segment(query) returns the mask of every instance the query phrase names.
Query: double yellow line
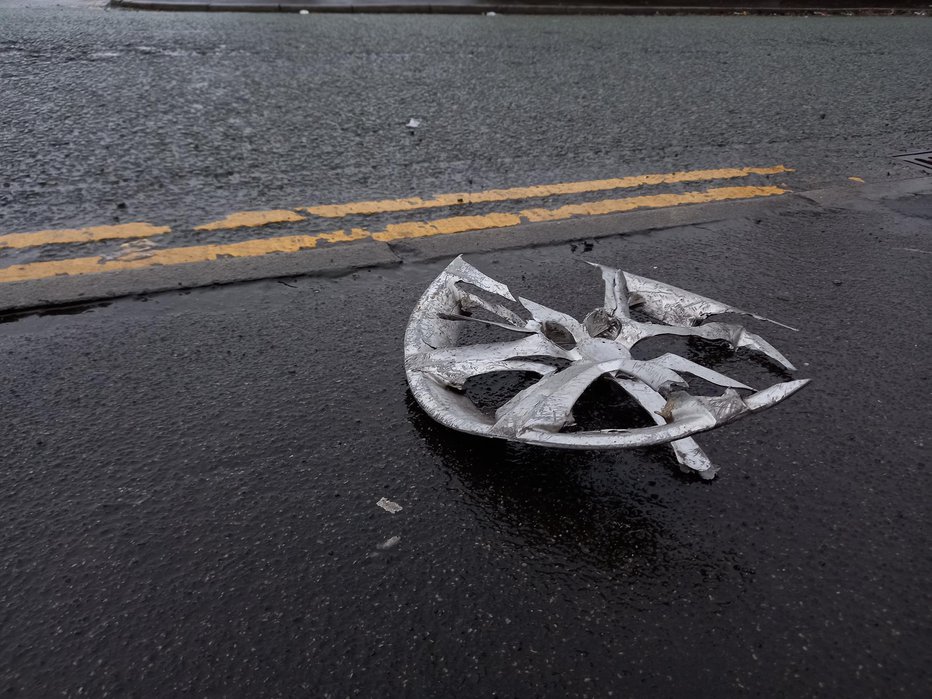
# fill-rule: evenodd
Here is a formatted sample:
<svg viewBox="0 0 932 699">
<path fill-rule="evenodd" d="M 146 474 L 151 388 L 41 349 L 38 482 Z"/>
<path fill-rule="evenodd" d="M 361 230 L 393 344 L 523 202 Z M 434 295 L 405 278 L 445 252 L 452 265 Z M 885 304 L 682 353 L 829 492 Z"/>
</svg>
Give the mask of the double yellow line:
<svg viewBox="0 0 932 699">
<path fill-rule="evenodd" d="M 210 261 L 225 257 L 256 257 L 273 253 L 289 253 L 317 247 L 320 243 L 337 243 L 365 239 L 386 241 L 512 227 L 527 222 L 554 221 L 577 217 L 692 204 L 780 195 L 787 191 L 777 186 L 731 186 L 673 194 L 646 195 L 566 205 L 554 208 L 528 208 L 516 213 L 494 213 L 391 224 L 377 231 L 353 228 L 312 235 L 283 236 L 248 240 L 235 243 L 213 244 L 136 251 L 121 258 L 94 256 L 15 265 L 0 269 L 0 283 L 43 279 L 63 275 L 72 276 Z M 210 231 L 304 221 L 305 213 L 325 218 L 408 211 L 613 190 L 663 184 L 698 182 L 791 172 L 789 168 L 780 165 L 766 168 L 734 168 L 645 175 L 621 178 L 438 195 L 430 199 L 405 198 L 308 207 L 300 209 L 241 212 L 195 227 L 196 231 Z M 153 237 L 170 233 L 170 227 L 139 222 L 116 225 L 73 229 L 49 230 L 0 236 L 0 249 Z"/>
</svg>

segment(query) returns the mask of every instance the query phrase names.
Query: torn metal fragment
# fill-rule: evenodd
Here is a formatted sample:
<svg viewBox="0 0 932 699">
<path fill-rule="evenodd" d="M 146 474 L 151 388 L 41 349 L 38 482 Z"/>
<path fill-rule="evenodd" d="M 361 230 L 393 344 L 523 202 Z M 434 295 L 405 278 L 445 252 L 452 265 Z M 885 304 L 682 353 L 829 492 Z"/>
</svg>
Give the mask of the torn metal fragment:
<svg viewBox="0 0 932 699">
<path fill-rule="evenodd" d="M 711 315 L 727 313 L 746 315 L 763 321 L 768 319 L 660 282 L 599 265 L 605 288 L 604 303 L 581 320 L 515 295 L 506 287 L 457 257 L 429 286 L 414 309 L 407 328 L 404 345 L 406 376 L 415 399 L 432 418 L 451 428 L 471 434 L 547 446 L 581 449 L 627 448 L 669 443 L 683 468 L 710 479 L 717 470 L 691 436 L 777 404 L 803 387 L 809 380 L 788 381 L 742 397 L 736 389 L 754 391 L 751 387 L 671 352 L 648 360 L 635 360 L 630 351 L 641 339 L 664 334 L 692 336 L 723 341 L 735 349 L 745 347 L 768 357 L 788 371 L 796 368 L 766 340 L 736 324 L 704 321 Z M 655 425 L 649 427 L 567 431 L 574 423 L 572 409 L 585 390 L 600 377 L 611 378 L 648 412 Z M 538 374 L 541 378 L 498 408 L 494 416 L 484 414 L 462 391 L 468 378 L 493 371 L 518 371 Z M 471 320 L 516 332 L 513 341 L 467 345 L 459 345 L 461 327 Z M 726 388 L 722 396 L 702 397 L 689 395 L 684 373 Z M 630 316 L 633 307 L 656 322 L 639 322 Z M 531 317 L 527 321 L 507 306 L 518 304 Z M 469 285 L 501 301 L 482 298 L 462 285 Z M 547 363 L 547 359 L 570 363 L 562 369 Z M 471 315 L 479 310 L 485 317 Z"/>
</svg>

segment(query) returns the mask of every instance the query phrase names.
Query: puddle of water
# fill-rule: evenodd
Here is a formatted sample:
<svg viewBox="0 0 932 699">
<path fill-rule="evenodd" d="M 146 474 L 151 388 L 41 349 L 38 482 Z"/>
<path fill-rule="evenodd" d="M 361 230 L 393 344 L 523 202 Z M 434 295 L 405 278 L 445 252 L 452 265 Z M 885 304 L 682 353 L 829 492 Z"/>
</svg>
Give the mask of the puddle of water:
<svg viewBox="0 0 932 699">
<path fill-rule="evenodd" d="M 0 315 L 0 323 L 13 323 L 31 317 L 62 316 L 83 314 L 111 306 L 113 302 L 101 302 L 97 303 L 74 305 L 45 309 L 36 311 L 18 312 L 2 315 Z"/>
</svg>

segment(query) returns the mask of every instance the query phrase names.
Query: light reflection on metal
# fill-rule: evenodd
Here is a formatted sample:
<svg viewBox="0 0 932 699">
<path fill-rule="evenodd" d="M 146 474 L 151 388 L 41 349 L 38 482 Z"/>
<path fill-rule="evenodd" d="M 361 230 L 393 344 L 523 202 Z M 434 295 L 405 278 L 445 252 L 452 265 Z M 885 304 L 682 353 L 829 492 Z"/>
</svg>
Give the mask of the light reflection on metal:
<svg viewBox="0 0 932 699">
<path fill-rule="evenodd" d="M 736 389 L 753 391 L 750 386 L 670 352 L 649 360 L 633 360 L 630 349 L 642 339 L 659 335 L 684 335 L 724 341 L 734 348 L 744 347 L 763 354 L 791 372 L 795 368 L 774 346 L 739 325 L 721 322 L 702 323 L 708 316 L 728 313 L 768 319 L 657 281 L 596 264 L 605 284 L 604 304 L 580 320 L 520 297 L 515 298 L 508 288 L 457 257 L 430 285 L 413 310 L 405 336 L 405 369 L 412 393 L 424 411 L 446 427 L 472 434 L 546 446 L 581 449 L 627 448 L 669 443 L 683 469 L 711 479 L 717 470 L 691 436 L 774 405 L 802 388 L 809 380 L 788 381 L 742 397 Z M 573 431 L 572 407 L 591 383 L 604 376 L 610 378 L 644 408 L 656 424 L 650 427 Z M 517 394 L 490 416 L 482 412 L 462 391 L 470 377 L 497 371 L 533 372 L 542 378 Z M 459 346 L 460 331 L 467 320 L 510 330 L 522 336 L 514 341 Z M 696 376 L 726 389 L 719 397 L 698 397 L 684 391 L 688 384 L 680 373 Z M 632 307 L 659 323 L 640 322 L 630 316 Z M 509 302 L 530 314 L 529 320 L 505 304 Z"/>
</svg>

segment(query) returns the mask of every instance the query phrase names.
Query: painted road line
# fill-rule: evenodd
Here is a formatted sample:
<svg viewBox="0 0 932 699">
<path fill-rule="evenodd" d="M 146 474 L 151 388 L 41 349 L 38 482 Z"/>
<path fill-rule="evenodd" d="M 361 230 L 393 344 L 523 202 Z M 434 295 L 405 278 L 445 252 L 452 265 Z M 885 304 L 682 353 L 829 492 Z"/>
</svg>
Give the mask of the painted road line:
<svg viewBox="0 0 932 699">
<path fill-rule="evenodd" d="M 759 168 L 754 167 L 688 171 L 662 174 L 651 174 L 610 179 L 550 184 L 525 187 L 468 192 L 441 194 L 429 199 L 416 198 L 404 198 L 307 207 L 304 210 L 314 215 L 329 218 L 339 218 L 348 215 L 386 213 L 432 208 L 572 194 L 586 193 L 661 184 L 684 183 L 738 178 L 753 175 L 771 175 L 794 171 L 781 165 Z"/>
<path fill-rule="evenodd" d="M 135 222 L 122 224 L 98 226 L 75 229 L 44 230 L 33 232 L 4 235 L 0 236 L 0 249 L 7 248 L 26 248 L 53 244 L 80 243 L 119 239 L 142 238 L 170 233 L 172 228 L 165 226 L 155 226 L 151 224 L 142 222 Z"/>
<path fill-rule="evenodd" d="M 368 238 L 384 242 L 394 240 L 460 233 L 495 228 L 510 228 L 528 221 L 552 221 L 596 214 L 616 213 L 649 208 L 666 208 L 688 204 L 758 198 L 784 194 L 787 190 L 772 186 L 762 187 L 729 187 L 677 194 L 665 194 L 625 198 L 560 207 L 556 209 L 530 209 L 517 213 L 495 213 L 479 216 L 460 216 L 431 221 L 393 224 L 380 231 L 372 232 L 358 228 L 314 235 L 287 236 L 248 240 L 244 242 L 160 249 L 145 251 L 145 257 L 107 259 L 97 256 L 14 265 L 0 269 L 0 283 L 45 279 L 62 275 L 73 276 L 211 261 L 223 258 L 257 257 L 274 253 L 290 253 L 317 247 L 321 242 L 332 243 L 348 242 Z"/>
<path fill-rule="evenodd" d="M 498 228 L 507 228 L 522 224 L 521 214 L 513 213 L 491 213 L 484 215 L 450 217 L 432 221 L 414 222 L 408 222 L 388 225 L 383 231 L 373 233 L 371 237 L 376 240 L 384 242 L 408 238 L 424 237 Z"/>
<path fill-rule="evenodd" d="M 295 222 L 305 220 L 305 217 L 291 210 L 269 210 L 267 211 L 249 211 L 232 213 L 223 219 L 196 226 L 193 230 L 202 231 L 208 231 L 249 227 L 258 227 L 274 223 Z"/>
<path fill-rule="evenodd" d="M 632 176 L 621 178 L 560 183 L 483 191 L 440 194 L 428 199 L 418 197 L 357 202 L 307 207 L 300 209 L 313 215 L 326 218 L 340 218 L 350 215 L 362 215 L 410 211 L 425 209 L 585 193 L 663 184 L 685 183 L 739 178 L 754 175 L 772 175 L 794 171 L 790 168 L 778 165 L 766 167 L 727 168 Z M 304 220 L 294 210 L 279 210 L 235 212 L 222 219 L 195 227 L 199 231 L 204 231 L 263 226 L 269 224 Z"/>
<path fill-rule="evenodd" d="M 716 188 L 704 191 L 670 194 L 650 195 L 592 202 L 585 204 L 569 205 L 553 209 L 528 209 L 515 214 L 490 214 L 485 216 L 455 217 L 428 222 L 399 223 L 386 226 L 384 231 L 374 233 L 370 236 L 376 240 L 386 242 L 395 240 L 463 232 L 492 228 L 506 228 L 525 222 L 557 221 L 575 217 L 627 212 L 647 208 L 668 208 L 682 205 L 773 196 L 783 194 L 788 190 L 773 186 L 761 187 L 738 187 Z"/>
<path fill-rule="evenodd" d="M 131 259 L 109 259 L 98 256 L 29 263 L 0 269 L 0 283 L 32 280 L 63 276 L 77 276 L 114 271 L 126 271 L 161 266 L 211 261 L 228 257 L 257 257 L 272 253 L 291 253 L 316 247 L 320 242 L 347 242 L 369 237 L 369 233 L 361 230 L 351 230 L 313 235 L 289 236 L 251 240 L 235 243 L 170 248 L 148 251 L 146 256 L 133 255 Z"/>
<path fill-rule="evenodd" d="M 774 186 L 744 186 L 716 188 L 705 191 L 698 191 L 679 194 L 660 194 L 567 205 L 552 209 L 541 208 L 524 210 L 520 214 L 530 222 L 536 222 L 562 220 L 578 216 L 588 216 L 621 213 L 641 208 L 663 208 L 688 204 L 706 203 L 716 201 L 772 196 L 786 193 L 787 190 Z"/>
<path fill-rule="evenodd" d="M 516 188 L 486 190 L 477 192 L 441 194 L 429 199 L 409 198 L 304 207 L 304 211 L 326 218 L 338 218 L 352 214 L 367 214 L 397 212 L 452 206 L 594 192 L 662 184 L 695 182 L 737 178 L 753 175 L 769 175 L 792 172 L 791 168 L 778 165 L 770 167 L 730 168 L 643 175 L 611 179 L 550 184 Z M 24 248 L 55 244 L 92 242 L 117 239 L 140 238 L 170 233 L 172 228 L 141 222 L 123 224 L 0 235 L 0 248 Z M 196 226 L 195 231 L 211 231 L 262 226 L 279 223 L 300 222 L 307 218 L 294 209 L 233 212 L 221 219 Z"/>
</svg>

